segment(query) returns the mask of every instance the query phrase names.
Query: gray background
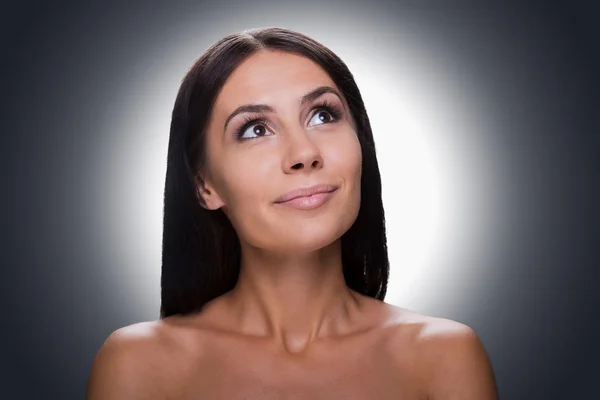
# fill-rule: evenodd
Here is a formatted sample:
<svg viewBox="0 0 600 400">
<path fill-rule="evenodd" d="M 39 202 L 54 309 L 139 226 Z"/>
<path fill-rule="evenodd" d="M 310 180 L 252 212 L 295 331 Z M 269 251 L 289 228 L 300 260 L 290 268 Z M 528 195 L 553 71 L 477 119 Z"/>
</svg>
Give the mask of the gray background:
<svg viewBox="0 0 600 400">
<path fill-rule="evenodd" d="M 118 263 L 128 263 L 127 254 L 119 252 L 109 239 L 120 235 L 119 226 L 107 224 L 97 216 L 108 196 L 96 182 L 98 165 L 111 165 L 110 147 L 131 134 L 132 164 L 135 151 L 145 148 L 136 129 L 114 129 L 114 118 L 146 94 L 133 78 L 140 71 L 152 71 L 152 59 L 165 57 L 178 24 L 206 24 L 211 42 L 228 31 L 263 25 L 260 19 L 246 20 L 219 32 L 219 20 L 207 15 L 226 15 L 250 4 L 177 3 L 55 2 L 3 2 L 0 17 L 2 143 L 2 272 L 1 389 L 11 398 L 83 398 L 93 357 L 109 333 L 124 325 L 156 317 L 158 298 L 144 304 L 142 285 Z M 360 23 L 360 14 L 382 9 L 387 23 L 406 20 L 453 47 L 472 83 L 487 94 L 487 107 L 493 109 L 498 129 L 480 135 L 494 135 L 492 152 L 507 177 L 501 217 L 507 231 L 477 259 L 490 273 L 470 289 L 474 305 L 443 310 L 443 315 L 468 324 L 479 333 L 491 356 L 502 399 L 553 399 L 596 398 L 595 384 L 599 371 L 597 278 L 599 223 L 598 219 L 600 131 L 598 11 L 583 3 L 554 4 L 546 6 L 450 3 L 399 2 L 395 4 L 371 1 L 342 8 L 338 2 L 304 3 L 309 12 L 332 17 L 352 9 Z M 169 96 L 163 101 L 171 107 L 175 95 L 158 91 L 154 96 Z M 189 64 L 204 48 L 200 47 L 181 63 Z M 270 11 L 268 2 L 256 3 L 251 7 Z M 370 26 L 356 23 L 355 35 Z M 153 117 L 135 108 L 140 119 Z M 136 252 L 161 250 L 139 247 Z M 158 132 L 163 143 L 168 132 Z M 172 75 L 172 83 L 182 78 Z"/>
</svg>

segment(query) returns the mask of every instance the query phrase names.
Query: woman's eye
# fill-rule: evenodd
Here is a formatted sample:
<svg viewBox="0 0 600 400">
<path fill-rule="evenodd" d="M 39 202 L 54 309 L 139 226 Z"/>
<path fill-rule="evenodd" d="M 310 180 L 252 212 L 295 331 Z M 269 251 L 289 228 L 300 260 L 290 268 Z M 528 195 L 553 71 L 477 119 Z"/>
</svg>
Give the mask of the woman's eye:
<svg viewBox="0 0 600 400">
<path fill-rule="evenodd" d="M 263 119 L 251 119 L 243 124 L 241 128 L 237 131 L 236 135 L 239 140 L 253 139 L 267 135 L 267 130 L 268 122 Z M 335 109 L 329 110 L 326 108 L 320 108 L 313 116 L 310 121 L 312 123 L 317 125 L 330 123 L 337 120 L 339 114 Z"/>
<path fill-rule="evenodd" d="M 332 121 L 334 119 L 329 111 L 324 110 L 320 110 L 315 113 L 315 114 L 311 119 L 311 121 L 318 121 L 317 125 L 318 124 L 323 123 L 328 123 Z"/>
<path fill-rule="evenodd" d="M 262 123 L 257 123 L 252 125 L 251 125 L 241 133 L 240 138 L 247 138 L 246 133 L 250 132 L 256 136 L 263 136 L 266 134 L 267 130 L 264 124 Z"/>
</svg>

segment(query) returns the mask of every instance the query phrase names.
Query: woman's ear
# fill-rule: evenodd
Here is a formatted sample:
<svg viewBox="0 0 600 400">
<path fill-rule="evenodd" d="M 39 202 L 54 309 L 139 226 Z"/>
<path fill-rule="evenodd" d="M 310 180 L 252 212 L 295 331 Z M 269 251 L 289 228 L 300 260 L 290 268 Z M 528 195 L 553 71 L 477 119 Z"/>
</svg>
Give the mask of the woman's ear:
<svg viewBox="0 0 600 400">
<path fill-rule="evenodd" d="M 197 173 L 196 178 L 197 192 L 199 196 L 200 205 L 204 208 L 208 210 L 215 210 L 224 206 L 225 204 L 212 185 L 203 177 Z"/>
</svg>

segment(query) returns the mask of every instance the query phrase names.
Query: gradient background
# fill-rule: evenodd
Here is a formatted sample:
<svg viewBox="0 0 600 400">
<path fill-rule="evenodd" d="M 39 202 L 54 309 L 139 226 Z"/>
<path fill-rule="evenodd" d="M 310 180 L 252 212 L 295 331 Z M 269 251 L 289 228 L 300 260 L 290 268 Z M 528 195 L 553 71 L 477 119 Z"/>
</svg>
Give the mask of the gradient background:
<svg viewBox="0 0 600 400">
<path fill-rule="evenodd" d="M 331 48 L 347 63 L 361 89 L 374 131 L 383 182 L 391 266 L 387 302 L 466 323 L 480 335 L 490 355 L 502 399 L 570 399 L 595 397 L 600 357 L 597 288 L 600 227 L 598 174 L 600 170 L 599 12 L 581 3 L 554 6 L 441 4 L 410 2 L 307 1 L 295 6 L 274 2 L 180 2 L 98 3 L 3 2 L 0 17 L 2 112 L 1 161 L 3 169 L 2 304 L 0 387 L 14 398 L 83 398 L 93 358 L 106 337 L 115 329 L 136 322 L 158 318 L 162 200 L 170 115 L 181 79 L 194 60 L 212 43 L 231 32 L 262 26 L 280 26 L 304 32 Z"/>
</svg>

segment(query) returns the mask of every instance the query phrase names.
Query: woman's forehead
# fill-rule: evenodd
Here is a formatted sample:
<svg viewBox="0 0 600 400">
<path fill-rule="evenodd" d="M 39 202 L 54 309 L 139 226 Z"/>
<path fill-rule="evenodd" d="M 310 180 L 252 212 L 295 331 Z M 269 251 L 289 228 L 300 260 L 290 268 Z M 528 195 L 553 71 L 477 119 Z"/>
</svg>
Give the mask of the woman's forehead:
<svg viewBox="0 0 600 400">
<path fill-rule="evenodd" d="M 281 52 L 267 51 L 262 51 L 243 61 L 230 76 L 225 83 L 217 99 L 217 107 L 225 111 L 231 111 L 241 105 L 253 103 L 272 104 L 289 101 L 294 102 L 298 101 L 303 95 L 311 90 L 320 86 L 329 86 L 338 89 L 329 76 L 318 64 L 307 58 L 299 55 Z"/>
</svg>

